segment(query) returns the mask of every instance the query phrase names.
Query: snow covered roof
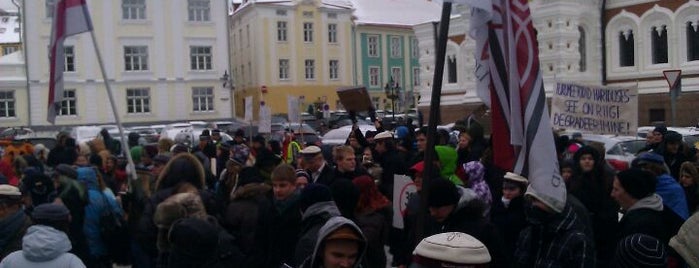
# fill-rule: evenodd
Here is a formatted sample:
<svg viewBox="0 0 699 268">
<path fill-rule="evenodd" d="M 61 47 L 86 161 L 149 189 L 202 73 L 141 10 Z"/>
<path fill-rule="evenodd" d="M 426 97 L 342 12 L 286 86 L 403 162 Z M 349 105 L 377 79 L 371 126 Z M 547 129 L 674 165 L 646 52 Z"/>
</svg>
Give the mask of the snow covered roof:
<svg viewBox="0 0 699 268">
<path fill-rule="evenodd" d="M 441 3 L 425 0 L 350 0 L 355 9 L 354 14 L 357 24 L 398 25 L 407 26 L 411 26 L 426 22 L 439 20 L 441 15 Z"/>
<path fill-rule="evenodd" d="M 19 29 L 20 25 L 18 21 L 18 16 L 0 16 L 0 43 L 18 43 L 20 39 L 19 33 Z"/>
<path fill-rule="evenodd" d="M 12 0 L 2 0 L 4 1 L 0 1 L 0 10 L 7 12 L 17 12 L 18 10 L 17 6 L 15 6 L 12 2 Z M 21 1 L 18 1 L 18 4 L 21 5 Z"/>
<path fill-rule="evenodd" d="M 233 0 L 230 2 L 234 5 L 238 5 L 234 13 L 242 9 L 251 4 L 277 5 L 280 6 L 293 6 L 298 4 L 298 2 L 309 1 L 315 1 L 313 0 L 257 0 Z M 352 7 L 350 0 L 321 0 L 321 7 L 329 9 L 351 9 Z"/>
<path fill-rule="evenodd" d="M 0 57 L 0 65 L 7 65 L 22 64 L 24 63 L 24 59 L 21 50 L 18 50 L 14 52 Z"/>
</svg>

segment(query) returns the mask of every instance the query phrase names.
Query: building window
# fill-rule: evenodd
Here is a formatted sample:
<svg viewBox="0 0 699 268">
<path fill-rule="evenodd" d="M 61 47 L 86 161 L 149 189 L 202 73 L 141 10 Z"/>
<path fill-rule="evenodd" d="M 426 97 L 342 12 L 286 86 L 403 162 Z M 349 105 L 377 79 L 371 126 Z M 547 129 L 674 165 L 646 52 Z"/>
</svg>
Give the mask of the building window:
<svg viewBox="0 0 699 268">
<path fill-rule="evenodd" d="M 148 50 L 147 46 L 124 46 L 124 53 L 125 71 L 144 71 L 148 70 Z"/>
<path fill-rule="evenodd" d="M 3 54 L 1 55 L 5 55 L 10 54 L 16 51 L 17 51 L 17 47 L 13 46 L 5 46 L 7 47 L 3 47 Z"/>
<path fill-rule="evenodd" d="M 578 43 L 578 51 L 580 56 L 579 65 L 579 71 L 581 72 L 585 72 L 586 70 L 586 54 L 587 56 L 586 49 L 586 33 L 583 27 L 579 26 L 578 29 L 580 36 Z"/>
<path fill-rule="evenodd" d="M 337 43 L 337 24 L 328 24 L 328 43 Z"/>
<path fill-rule="evenodd" d="M 653 124 L 657 122 L 665 122 L 665 109 L 661 109 L 663 108 L 659 109 L 649 109 L 649 120 L 651 124 Z"/>
<path fill-rule="evenodd" d="M 652 63 L 655 64 L 668 63 L 668 54 L 667 31 L 667 27 L 665 25 L 658 27 L 651 27 L 651 39 L 652 59 Z"/>
<path fill-rule="evenodd" d="M 447 60 L 448 78 L 448 83 L 457 83 L 457 73 L 456 56 L 454 55 L 450 55 L 452 56 L 447 56 Z"/>
<path fill-rule="evenodd" d="M 122 0 L 122 19 L 127 20 L 146 20 L 146 5 L 145 0 Z"/>
<path fill-rule="evenodd" d="M 304 18 L 312 18 L 313 16 L 313 12 L 311 11 L 303 11 L 303 13 L 302 14 Z"/>
<path fill-rule="evenodd" d="M 191 46 L 190 50 L 191 70 L 212 70 L 212 55 L 210 46 Z"/>
<path fill-rule="evenodd" d="M 304 42 L 313 42 L 313 23 L 303 23 L 303 30 L 304 38 Z"/>
<path fill-rule="evenodd" d="M 287 41 L 287 22 L 285 21 L 278 21 L 277 24 L 277 41 Z"/>
<path fill-rule="evenodd" d="M 379 67 L 370 67 L 369 70 L 369 86 L 372 87 L 378 87 L 380 86 L 379 81 L 379 75 L 380 71 Z"/>
<path fill-rule="evenodd" d="M 15 104 L 14 91 L 0 91 L 0 118 L 12 118 L 16 116 L 15 108 Z"/>
<path fill-rule="evenodd" d="M 192 97 L 193 111 L 197 112 L 214 111 L 214 96 L 212 87 L 194 87 L 192 90 Z"/>
<path fill-rule="evenodd" d="M 337 17 L 337 13 L 328 13 L 327 15 L 328 19 L 336 19 Z"/>
<path fill-rule="evenodd" d="M 391 78 L 394 83 L 398 86 L 402 84 L 402 68 L 400 67 L 392 67 L 391 70 Z"/>
<path fill-rule="evenodd" d="M 63 93 L 63 99 L 61 103 L 61 108 L 58 112 L 59 117 L 60 116 L 73 116 L 77 115 L 76 102 L 76 91 L 73 89 L 65 89 Z"/>
<path fill-rule="evenodd" d="M 619 61 L 621 67 L 634 66 L 634 38 L 633 31 L 628 31 L 624 32 L 620 32 L 619 37 Z"/>
<path fill-rule="evenodd" d="M 55 0 L 46 0 L 45 2 L 46 14 L 46 18 L 52 18 L 53 16 L 54 11 L 55 7 Z"/>
<path fill-rule="evenodd" d="M 127 106 L 127 113 L 131 114 L 144 113 L 150 113 L 150 103 L 149 88 L 133 88 L 131 89 L 127 89 L 127 100 L 126 98 Z"/>
<path fill-rule="evenodd" d="M 339 61 L 337 60 L 330 60 L 329 63 L 329 77 L 331 80 L 335 80 L 339 78 Z"/>
<path fill-rule="evenodd" d="M 411 37 L 411 58 L 416 59 L 420 58 L 419 57 L 419 49 L 418 42 L 417 38 L 413 37 Z"/>
<path fill-rule="evenodd" d="M 65 46 L 64 49 L 65 60 L 64 63 L 64 72 L 74 72 L 76 71 L 75 66 L 75 60 L 74 47 L 72 46 Z"/>
<path fill-rule="evenodd" d="M 287 15 L 287 11 L 285 10 L 276 10 L 276 15 L 281 16 L 285 16 Z"/>
<path fill-rule="evenodd" d="M 379 37 L 375 35 L 373 36 L 368 36 L 367 39 L 367 48 L 368 56 L 371 57 L 377 57 L 379 56 L 378 52 L 379 40 L 378 42 Z"/>
<path fill-rule="evenodd" d="M 290 79 L 289 78 L 289 68 L 290 68 L 288 59 L 280 59 L 279 62 L 279 79 L 284 80 Z"/>
<path fill-rule="evenodd" d="M 210 21 L 210 0 L 188 0 L 188 11 L 189 21 L 199 21 L 201 22 Z"/>
<path fill-rule="evenodd" d="M 420 86 L 420 68 L 418 67 L 413 67 L 413 75 L 412 79 L 413 83 L 412 82 L 413 86 Z"/>
<path fill-rule="evenodd" d="M 686 32 L 687 38 L 687 61 L 692 61 L 699 60 L 699 27 L 697 27 L 698 22 L 687 22 Z"/>
<path fill-rule="evenodd" d="M 397 36 L 393 36 L 395 37 L 391 37 L 391 57 L 393 58 L 397 58 L 401 57 L 402 53 L 401 38 Z"/>
<path fill-rule="evenodd" d="M 314 75 L 315 67 L 315 61 L 313 60 L 305 60 L 305 76 L 306 80 L 311 80 L 315 79 L 315 73 Z"/>
</svg>

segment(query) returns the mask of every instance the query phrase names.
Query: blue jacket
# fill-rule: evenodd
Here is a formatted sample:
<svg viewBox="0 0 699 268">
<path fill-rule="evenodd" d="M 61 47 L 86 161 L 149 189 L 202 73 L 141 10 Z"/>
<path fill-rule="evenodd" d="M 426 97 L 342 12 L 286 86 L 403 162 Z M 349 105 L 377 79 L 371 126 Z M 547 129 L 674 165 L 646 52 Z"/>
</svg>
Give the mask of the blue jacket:
<svg viewBox="0 0 699 268">
<path fill-rule="evenodd" d="M 107 209 L 112 209 L 114 213 L 120 217 L 123 217 L 123 212 L 117 203 L 114 195 L 108 187 L 101 191 L 99 190 L 99 186 L 95 169 L 88 167 L 82 167 L 77 169 L 78 175 L 78 180 L 86 185 L 88 192 L 89 203 L 85 208 L 85 215 L 83 231 L 86 237 L 89 250 L 91 255 L 97 257 L 108 255 L 107 249 L 100 235 L 100 215 Z"/>
<path fill-rule="evenodd" d="M 67 235 L 63 232 L 48 226 L 40 225 L 35 225 L 28 228 L 27 232 L 23 238 L 22 250 L 16 251 L 9 255 L 0 262 L 0 268 L 21 267 L 26 268 L 41 267 L 84 268 L 85 266 L 78 257 L 68 252 L 72 247 Z"/>
<path fill-rule="evenodd" d="M 684 220 L 687 220 L 689 216 L 689 210 L 687 204 L 686 199 L 683 188 L 679 184 L 674 178 L 669 175 L 670 174 L 665 173 L 657 177 L 656 188 L 656 193 L 663 199 L 663 204 L 671 209 Z"/>
</svg>

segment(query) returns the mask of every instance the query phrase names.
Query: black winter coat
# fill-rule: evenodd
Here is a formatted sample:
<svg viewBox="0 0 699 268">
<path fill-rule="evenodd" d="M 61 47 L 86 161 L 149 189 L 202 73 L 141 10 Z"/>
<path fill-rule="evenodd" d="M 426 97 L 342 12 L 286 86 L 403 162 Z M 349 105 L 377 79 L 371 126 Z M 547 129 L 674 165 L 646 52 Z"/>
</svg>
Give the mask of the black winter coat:
<svg viewBox="0 0 699 268">
<path fill-rule="evenodd" d="M 263 183 L 250 183 L 242 186 L 236 189 L 231 196 L 231 201 L 223 215 L 224 223 L 224 227 L 238 240 L 240 248 L 246 255 L 250 255 L 255 248 L 259 247 L 260 241 L 256 241 L 256 233 L 259 221 L 259 215 L 263 212 L 269 210 L 271 203 L 267 196 L 272 187 Z"/>
<path fill-rule="evenodd" d="M 362 265 L 364 267 L 386 267 L 386 263 L 387 261 L 384 246 L 388 239 L 389 229 L 390 231 L 391 210 L 389 206 L 379 211 L 372 211 L 364 213 L 357 213 L 355 222 L 359 227 L 367 240 L 367 250 Z"/>
<path fill-rule="evenodd" d="M 253 258 L 252 267 L 275 268 L 279 267 L 284 263 L 294 266 L 294 253 L 301 227 L 301 216 L 297 202 L 298 198 L 298 193 L 286 200 L 268 207 L 266 211 L 261 211 L 259 218 L 259 226 L 256 233 L 256 240 L 260 243 L 259 248 L 254 251 Z"/>
<path fill-rule="evenodd" d="M 508 256 L 512 256 L 516 248 L 516 243 L 520 233 L 527 225 L 524 209 L 524 198 L 520 196 L 511 200 L 509 206 L 506 208 L 502 201 L 493 202 L 491 210 L 491 221 L 502 235 L 505 246 L 506 253 Z"/>
</svg>

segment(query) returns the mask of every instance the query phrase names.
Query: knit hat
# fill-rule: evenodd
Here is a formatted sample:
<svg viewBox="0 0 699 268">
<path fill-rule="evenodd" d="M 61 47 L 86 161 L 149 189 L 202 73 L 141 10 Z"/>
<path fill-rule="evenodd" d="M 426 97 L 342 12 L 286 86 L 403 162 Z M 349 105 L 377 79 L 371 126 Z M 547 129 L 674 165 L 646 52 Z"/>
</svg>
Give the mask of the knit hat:
<svg viewBox="0 0 699 268">
<path fill-rule="evenodd" d="M 245 165 L 245 163 L 246 163 L 250 153 L 250 148 L 245 145 L 240 144 L 232 146 L 231 151 L 230 160 L 231 160 L 241 165 Z"/>
<path fill-rule="evenodd" d="M 55 167 L 54 172 L 57 174 L 65 176 L 76 180 L 78 175 L 76 170 L 72 166 L 65 164 L 60 164 Z"/>
<path fill-rule="evenodd" d="M 654 128 L 653 132 L 657 132 L 663 135 L 664 136 L 668 131 L 666 127 L 661 125 L 659 125 Z"/>
<path fill-rule="evenodd" d="M 0 186 L 0 198 L 10 198 L 21 197 L 21 194 L 20 189 L 14 186 L 7 184 L 3 184 L 1 185 Z"/>
<path fill-rule="evenodd" d="M 184 256 L 188 259 L 207 259 L 216 254 L 219 241 L 217 226 L 205 220 L 194 218 L 187 218 L 174 222 L 167 237 L 172 246 L 172 250 L 171 255 L 175 255 Z"/>
<path fill-rule="evenodd" d="M 200 141 L 206 141 L 211 139 L 210 131 L 208 129 L 204 129 L 200 135 L 199 138 Z"/>
<path fill-rule="evenodd" d="M 683 137 L 682 136 L 681 134 L 675 131 L 667 131 L 665 135 L 664 134 L 664 139 L 666 143 L 675 143 L 682 142 Z"/>
<path fill-rule="evenodd" d="M 309 181 L 311 181 L 311 176 L 305 170 L 301 169 L 298 169 L 295 171 L 296 177 L 304 177 Z"/>
<path fill-rule="evenodd" d="M 617 173 L 617 179 L 626 192 L 632 197 L 636 199 L 641 199 L 646 197 L 652 194 L 656 191 L 656 178 L 650 172 L 646 171 L 636 168 L 631 168 Z"/>
<path fill-rule="evenodd" d="M 374 140 L 393 139 L 393 137 L 392 133 L 388 131 L 384 131 L 385 132 L 378 133 L 374 138 Z"/>
<path fill-rule="evenodd" d="M 667 260 L 667 254 L 665 245 L 656 238 L 643 234 L 637 233 L 625 237 L 618 243 L 615 255 L 613 261 L 613 267 L 665 267 Z"/>
<path fill-rule="evenodd" d="M 680 228 L 677 234 L 669 240 L 669 244 L 683 259 L 690 267 L 695 268 L 699 267 L 699 250 L 699 213 L 694 213 Z"/>
<path fill-rule="evenodd" d="M 651 163 L 662 164 L 665 162 L 663 156 L 655 153 L 650 152 L 646 152 L 641 154 L 637 157 L 639 165 L 645 163 Z"/>
<path fill-rule="evenodd" d="M 239 172 L 238 179 L 238 183 L 237 187 L 241 187 L 248 184 L 255 183 L 262 183 L 265 181 L 264 180 L 259 170 L 259 169 L 252 167 L 245 167 Z"/>
<path fill-rule="evenodd" d="M 300 210 L 304 212 L 307 208 L 316 203 L 323 202 L 332 201 L 332 195 L 331 191 L 329 187 L 322 184 L 310 183 L 301 191 L 300 197 L 298 202 Z"/>
<path fill-rule="evenodd" d="M 364 240 L 361 235 L 356 232 L 353 228 L 348 225 L 345 225 L 340 227 L 326 236 L 324 240 L 324 241 L 337 240 L 349 240 L 354 241 L 363 242 Z"/>
<path fill-rule="evenodd" d="M 455 184 L 448 180 L 440 178 L 434 178 L 430 180 L 429 189 L 430 192 L 428 200 L 428 207 L 441 207 L 449 205 L 455 205 L 458 203 L 460 196 L 457 188 Z"/>
<path fill-rule="evenodd" d="M 413 253 L 413 261 L 418 264 L 428 267 L 462 267 L 472 265 L 486 264 L 490 262 L 491 258 L 488 250 L 482 242 L 470 235 L 458 232 L 451 232 L 449 233 L 441 233 L 425 238 L 418 244 Z"/>
<path fill-rule="evenodd" d="M 35 207 L 32 213 L 32 219 L 36 220 L 57 221 L 65 221 L 69 220 L 70 212 L 65 205 L 56 203 L 46 203 Z"/>
</svg>

